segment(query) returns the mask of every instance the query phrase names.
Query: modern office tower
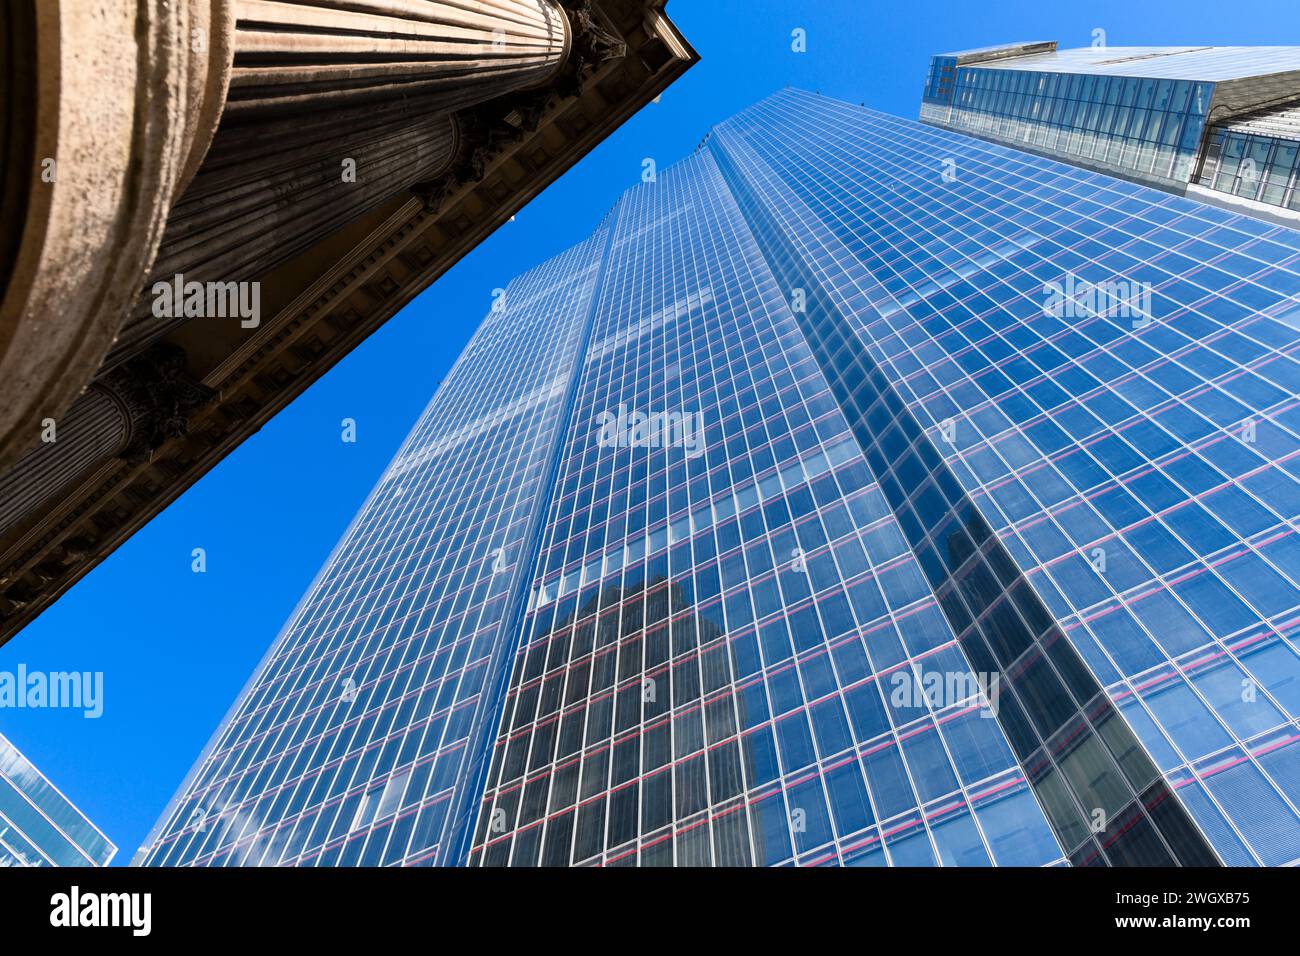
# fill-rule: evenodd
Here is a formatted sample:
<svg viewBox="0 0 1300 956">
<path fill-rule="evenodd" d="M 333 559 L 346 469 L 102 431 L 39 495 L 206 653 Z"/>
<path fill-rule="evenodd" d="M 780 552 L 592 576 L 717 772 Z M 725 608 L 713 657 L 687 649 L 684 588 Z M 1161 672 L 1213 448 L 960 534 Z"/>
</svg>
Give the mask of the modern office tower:
<svg viewBox="0 0 1300 956">
<path fill-rule="evenodd" d="M 1300 485 L 1300 232 L 1043 157 L 789 89 L 719 125 L 693 155 L 626 192 L 589 240 L 508 284 L 140 853 L 147 864 L 784 865 L 1280 865 L 1300 860 Z"/>
<path fill-rule="evenodd" d="M 0 867 L 23 866 L 106 866 L 116 853 L 116 847 L 0 733 Z"/>
<path fill-rule="evenodd" d="M 1300 193 L 1296 181 L 1300 143 L 1300 47 L 1106 47 L 1058 50 L 1055 41 L 1011 44 L 933 56 L 921 107 L 921 121 L 994 140 L 1300 228 Z"/>
</svg>

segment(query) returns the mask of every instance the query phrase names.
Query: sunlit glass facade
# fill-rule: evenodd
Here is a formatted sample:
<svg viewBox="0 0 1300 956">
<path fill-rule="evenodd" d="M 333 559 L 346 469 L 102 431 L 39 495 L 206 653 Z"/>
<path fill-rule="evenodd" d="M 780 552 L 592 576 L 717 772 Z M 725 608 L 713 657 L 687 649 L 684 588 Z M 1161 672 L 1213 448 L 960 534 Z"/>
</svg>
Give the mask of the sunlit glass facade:
<svg viewBox="0 0 1300 956">
<path fill-rule="evenodd" d="M 1297 179 L 1300 169 L 1300 107 L 1289 107 L 1214 125 L 1208 136 L 1205 159 L 1196 178 L 1199 185 L 1218 192 L 1292 210 L 1300 210 L 1300 190 Z"/>
<path fill-rule="evenodd" d="M 1300 47 L 1109 47 L 1101 30 L 1093 47 L 1057 51 L 1054 43 L 1014 44 L 933 56 L 922 97 L 921 120 L 1182 193 L 1190 186 L 1288 211 L 1300 208 L 1294 185 L 1300 127 L 1294 102 L 1300 95 Z"/>
<path fill-rule="evenodd" d="M 971 675 L 966 661 L 789 305 L 710 148 L 628 194 L 619 204 L 588 348 L 540 556 L 470 862 L 485 865 L 936 865 L 1047 864 L 1063 855 L 1001 730 L 970 679 L 950 699 L 926 700 L 912 691 L 914 672 Z M 612 447 L 600 441 L 600 415 L 619 406 L 642 411 L 683 411 L 701 416 L 706 437 L 699 455 L 678 447 Z"/>
<path fill-rule="evenodd" d="M 4 736 L 0 734 L 0 867 L 106 866 L 116 854 L 116 848 L 92 822 L 74 805 Z"/>
<path fill-rule="evenodd" d="M 187 780 L 157 835 L 137 858 L 152 865 L 430 865 L 459 862 L 468 849 L 456 844 L 471 829 L 522 607 L 522 576 L 537 530 L 540 501 L 549 485 L 556 431 L 564 420 L 605 239 L 597 236 L 495 291 L 489 312 Z"/>
<path fill-rule="evenodd" d="M 996 144 L 788 89 L 718 126 L 695 154 L 627 192 L 591 239 L 508 286 L 143 850 L 152 864 L 749 866 L 754 865 L 1278 865 L 1300 860 L 1300 570 L 1299 233 Z"/>
</svg>

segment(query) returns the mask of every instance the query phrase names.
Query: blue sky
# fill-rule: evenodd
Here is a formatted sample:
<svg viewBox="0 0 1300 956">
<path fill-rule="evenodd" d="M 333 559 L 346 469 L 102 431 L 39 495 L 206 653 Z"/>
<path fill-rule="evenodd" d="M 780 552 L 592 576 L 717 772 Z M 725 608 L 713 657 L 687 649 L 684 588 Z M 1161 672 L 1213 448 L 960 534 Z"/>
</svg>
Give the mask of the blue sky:
<svg viewBox="0 0 1300 956">
<path fill-rule="evenodd" d="M 638 180 L 645 157 L 663 167 L 688 154 L 712 125 L 782 86 L 796 86 L 914 118 L 929 54 L 1014 40 L 1057 39 L 1064 46 L 1087 46 L 1095 28 L 1104 28 L 1110 45 L 1187 44 L 1300 45 L 1300 15 L 1292 0 L 1234 0 L 1225 18 L 1222 3 L 1205 0 L 1093 0 L 1087 4 L 1044 0 L 930 0 L 915 4 L 869 0 L 669 0 L 668 13 L 703 56 L 703 62 L 449 272 L 4 647 L 0 647 L 0 671 L 103 671 L 104 713 L 98 720 L 58 710 L 0 710 L 2 731 L 119 846 L 118 865 L 128 862 L 490 304 L 492 288 L 586 237 L 621 192 Z M 207 552 L 207 573 L 191 572 L 191 552 L 198 546 Z M 340 422 L 347 417 L 357 421 L 357 443 L 342 442 Z M 790 50 L 795 28 L 807 31 L 807 53 Z"/>
</svg>

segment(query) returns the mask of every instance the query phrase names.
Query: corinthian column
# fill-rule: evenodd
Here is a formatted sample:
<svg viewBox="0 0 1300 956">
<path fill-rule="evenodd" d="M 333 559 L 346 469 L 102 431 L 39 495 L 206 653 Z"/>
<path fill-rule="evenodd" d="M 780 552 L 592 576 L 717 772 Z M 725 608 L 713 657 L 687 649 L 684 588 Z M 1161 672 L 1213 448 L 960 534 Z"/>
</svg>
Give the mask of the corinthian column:
<svg viewBox="0 0 1300 956">
<path fill-rule="evenodd" d="M 168 211 L 205 154 L 219 117 L 232 53 L 233 20 L 229 0 L 5 0 L 0 3 L 0 299 L 0 469 L 39 440 L 42 419 L 61 416 L 99 367 L 143 281 L 158 245 Z"/>
<path fill-rule="evenodd" d="M 460 127 L 452 111 L 550 82 L 564 65 L 573 39 L 568 17 L 554 0 L 235 0 L 234 52 L 221 126 L 197 176 L 172 213 L 152 272 L 108 359 L 114 363 L 135 354 L 184 319 L 154 316 L 147 289 L 180 273 L 188 282 L 251 282 L 358 217 L 444 171 L 456 153 Z"/>
<path fill-rule="evenodd" d="M 130 431 L 129 418 L 124 407 L 103 390 L 91 389 L 75 401 L 64 417 L 64 424 L 54 429 L 49 443 L 39 444 L 0 476 L 0 536 L 24 517 L 53 499 L 79 476 L 123 447 Z"/>
<path fill-rule="evenodd" d="M 172 214 L 143 297 L 137 302 L 108 358 L 112 362 L 137 352 L 178 321 L 154 316 L 149 290 L 156 281 L 171 282 L 178 273 L 187 281 L 252 282 L 347 223 L 361 216 L 450 162 L 460 137 L 456 117 L 443 114 L 414 120 L 395 111 L 380 111 L 337 126 L 332 120 L 293 124 L 297 128 L 262 136 L 258 143 L 287 143 L 287 148 L 250 159 L 236 138 L 220 136 L 200 173 Z"/>
<path fill-rule="evenodd" d="M 97 467 L 113 458 L 144 459 L 167 438 L 186 433 L 190 414 L 215 396 L 210 390 L 186 376 L 184 352 L 173 346 L 159 346 L 93 384 L 55 423 L 48 438 L 0 474 L 0 536 L 15 527 L 27 515 L 37 511 Z"/>
</svg>

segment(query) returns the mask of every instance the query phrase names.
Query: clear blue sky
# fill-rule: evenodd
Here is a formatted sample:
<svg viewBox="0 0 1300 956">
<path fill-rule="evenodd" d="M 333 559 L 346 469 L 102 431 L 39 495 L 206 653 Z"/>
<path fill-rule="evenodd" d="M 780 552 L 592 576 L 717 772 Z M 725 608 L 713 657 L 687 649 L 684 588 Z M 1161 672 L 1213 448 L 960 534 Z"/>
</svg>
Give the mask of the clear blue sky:
<svg viewBox="0 0 1300 956">
<path fill-rule="evenodd" d="M 1300 10 L 1286 0 L 1094 0 L 1088 3 L 1035 0 L 929 0 L 912 4 L 889 0 L 670 0 L 668 11 L 704 59 L 657 103 L 649 106 L 379 331 L 1 650 L 0 670 L 103 671 L 105 713 L 95 721 L 69 711 L 0 710 L 0 729 L 119 846 L 118 865 L 128 862 L 490 304 L 492 288 L 586 237 L 621 191 L 637 181 L 646 156 L 664 167 L 692 151 L 709 127 L 784 85 L 796 86 L 914 118 L 929 54 L 1014 40 L 1057 39 L 1064 46 L 1087 46 L 1094 28 L 1104 28 L 1110 45 L 1183 44 L 1300 45 Z M 207 549 L 208 573 L 191 573 L 191 550 Z M 358 422 L 358 443 L 340 441 L 343 418 Z M 791 52 L 793 29 L 807 30 L 808 52 Z"/>
</svg>

